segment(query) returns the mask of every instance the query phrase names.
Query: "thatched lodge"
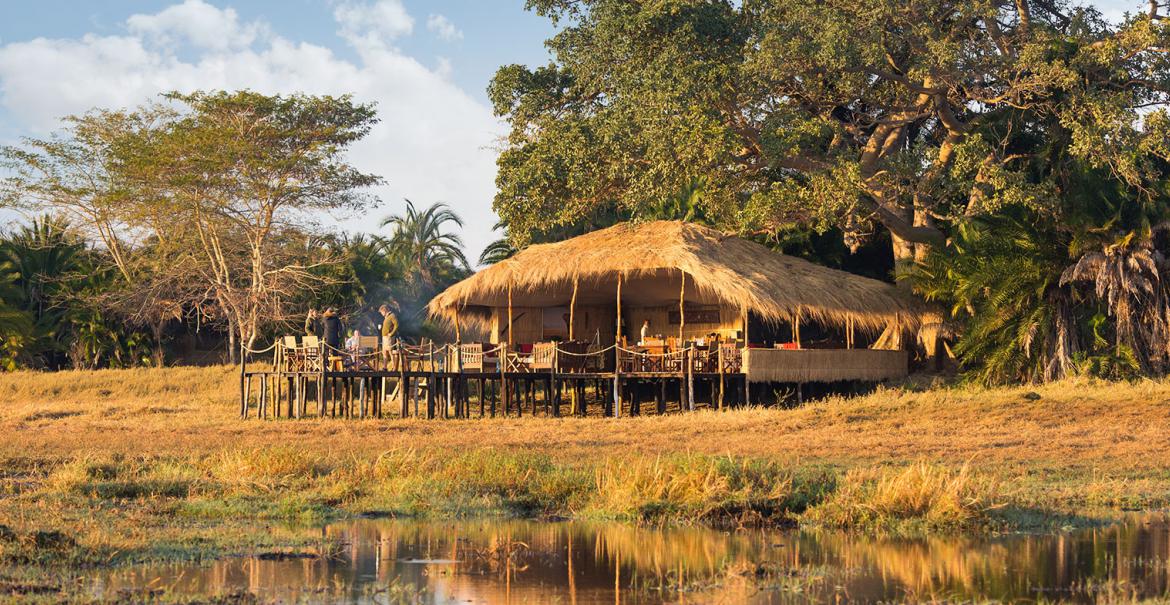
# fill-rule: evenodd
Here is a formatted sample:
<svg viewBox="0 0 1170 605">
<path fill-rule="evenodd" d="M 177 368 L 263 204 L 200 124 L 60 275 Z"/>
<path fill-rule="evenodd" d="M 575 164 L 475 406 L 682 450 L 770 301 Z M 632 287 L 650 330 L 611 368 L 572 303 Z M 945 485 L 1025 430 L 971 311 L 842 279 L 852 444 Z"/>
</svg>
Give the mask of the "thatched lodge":
<svg viewBox="0 0 1170 605">
<path fill-rule="evenodd" d="M 605 351 L 617 343 L 622 350 L 668 355 L 673 349 L 735 351 L 740 357 L 735 367 L 750 381 L 806 382 L 848 380 L 878 380 L 905 375 L 908 363 L 905 351 L 872 349 L 880 333 L 899 333 L 917 328 L 920 312 L 914 300 L 890 284 L 829 268 L 775 252 L 754 242 L 688 222 L 658 221 L 641 223 L 625 223 L 555 243 L 534 245 L 452 286 L 430 303 L 429 312 L 457 326 L 479 325 L 494 343 L 506 344 L 511 351 L 547 342 L 579 343 L 593 351 Z M 608 368 L 621 370 L 621 355 L 609 354 Z"/>
</svg>

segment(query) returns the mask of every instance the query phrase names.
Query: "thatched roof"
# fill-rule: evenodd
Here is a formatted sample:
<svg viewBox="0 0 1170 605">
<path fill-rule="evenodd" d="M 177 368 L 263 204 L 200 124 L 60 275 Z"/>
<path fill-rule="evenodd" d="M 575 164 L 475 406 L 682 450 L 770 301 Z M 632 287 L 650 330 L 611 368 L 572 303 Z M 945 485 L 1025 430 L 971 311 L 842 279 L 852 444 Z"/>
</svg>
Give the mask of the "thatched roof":
<svg viewBox="0 0 1170 605">
<path fill-rule="evenodd" d="M 725 305 L 748 310 L 767 321 L 788 321 L 799 311 L 801 319 L 843 326 L 851 317 L 857 328 L 882 329 L 894 322 L 910 328 L 918 322 L 919 309 L 914 299 L 887 283 L 836 270 L 772 251 L 761 245 L 699 225 L 676 221 L 660 221 L 641 223 L 624 223 L 556 243 L 534 245 L 456 284 L 432 300 L 428 308 L 433 316 L 452 319 L 457 308 L 461 318 L 482 319 L 490 315 L 491 308 L 507 307 L 509 285 L 514 306 L 545 307 L 568 305 L 575 279 L 579 282 L 577 304 L 613 304 L 618 274 L 623 275 L 623 305 L 642 306 L 677 304 L 680 285 L 685 277 L 687 302 Z"/>
</svg>

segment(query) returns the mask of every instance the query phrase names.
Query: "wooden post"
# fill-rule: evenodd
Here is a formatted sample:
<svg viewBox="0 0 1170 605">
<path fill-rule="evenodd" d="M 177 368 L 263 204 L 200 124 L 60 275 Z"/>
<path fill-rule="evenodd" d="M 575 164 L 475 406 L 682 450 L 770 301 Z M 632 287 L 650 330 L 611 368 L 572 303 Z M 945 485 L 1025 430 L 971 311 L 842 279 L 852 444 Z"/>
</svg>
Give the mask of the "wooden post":
<svg viewBox="0 0 1170 605">
<path fill-rule="evenodd" d="M 685 272 L 680 272 L 681 274 L 680 292 L 679 303 L 680 318 L 678 342 L 680 347 L 683 347 L 685 319 L 685 308 L 684 304 L 686 276 Z"/>
<path fill-rule="evenodd" d="M 801 312 L 798 306 L 794 314 L 793 323 L 793 334 L 795 343 L 797 348 L 801 348 L 800 324 L 801 322 Z"/>
<path fill-rule="evenodd" d="M 684 357 L 685 369 L 687 383 L 688 405 L 689 411 L 695 411 L 694 379 L 693 372 L 693 365 L 691 355 L 691 349 L 685 349 Z"/>
<path fill-rule="evenodd" d="M 430 420 L 435 418 L 435 401 L 437 388 L 436 379 L 434 353 L 434 346 L 433 341 L 428 343 L 428 356 L 430 363 L 427 387 L 426 409 L 427 419 Z"/>
<path fill-rule="evenodd" d="M 578 276 L 574 274 L 573 284 L 573 288 L 570 302 L 568 334 L 569 340 L 574 340 L 575 332 L 575 304 L 577 299 L 578 289 Z"/>
<path fill-rule="evenodd" d="M 622 309 L 621 299 L 623 278 L 623 274 L 619 272 L 618 276 L 616 294 L 615 349 L 615 363 L 613 397 L 613 417 L 620 418 L 621 402 L 621 381 L 620 377 L 621 371 L 620 365 L 621 361 Z"/>
<path fill-rule="evenodd" d="M 680 411 L 688 409 L 687 403 L 689 399 L 689 384 L 687 380 L 687 365 L 688 350 L 684 349 L 682 352 L 679 378 L 680 384 Z"/>
<path fill-rule="evenodd" d="M 616 300 L 615 343 L 616 347 L 620 347 L 621 343 L 622 325 L 622 303 L 621 299 L 623 275 L 619 272 L 617 283 Z M 619 349 L 615 347 L 615 352 L 619 352 Z"/>
<path fill-rule="evenodd" d="M 724 361 L 723 354 L 723 348 L 717 344 L 717 354 L 718 386 L 718 392 L 717 409 L 722 410 L 724 409 L 724 403 L 726 384 Z"/>
<path fill-rule="evenodd" d="M 854 317 L 850 314 L 847 318 L 847 334 L 846 332 L 847 348 L 851 350 L 854 346 Z"/>
<path fill-rule="evenodd" d="M 509 281 L 507 293 L 507 313 L 508 315 L 507 320 L 508 334 L 506 342 L 510 345 L 513 343 L 513 316 L 512 293 L 512 286 L 511 281 Z"/>
<path fill-rule="evenodd" d="M 559 359 L 559 352 L 554 342 L 554 352 L 551 367 L 548 397 L 551 398 L 552 414 L 555 417 L 560 417 L 560 400 L 557 387 L 557 375 Z M 574 299 L 577 290 L 574 287 Z"/>
<path fill-rule="evenodd" d="M 324 418 L 326 414 L 327 399 L 326 396 L 326 380 L 325 376 L 326 372 L 326 360 L 324 356 L 323 344 L 319 344 L 317 358 L 318 385 L 319 413 L 320 417 Z"/>
<path fill-rule="evenodd" d="M 246 420 L 248 418 L 249 410 L 248 399 L 250 399 L 252 382 L 252 378 L 250 375 L 246 377 L 245 386 L 245 393 L 244 404 L 242 410 L 242 418 Z"/>
<path fill-rule="evenodd" d="M 408 388 L 406 374 L 406 367 L 405 350 L 400 350 L 397 355 L 398 373 L 398 390 L 400 394 L 400 417 L 405 418 L 409 416 L 408 395 L 407 396 Z"/>
<path fill-rule="evenodd" d="M 505 343 L 500 345 L 499 363 L 500 373 L 500 398 L 503 409 L 503 415 L 507 418 L 509 409 L 509 394 L 506 373 L 508 350 L 509 346 Z M 494 416 L 495 411 L 493 406 L 492 416 Z"/>
<path fill-rule="evenodd" d="M 240 372 L 239 376 L 240 398 L 240 414 L 242 419 L 246 418 L 247 410 L 247 394 L 245 390 L 246 362 L 247 359 L 246 354 L 247 349 L 245 345 L 241 345 L 240 350 Z"/>
</svg>

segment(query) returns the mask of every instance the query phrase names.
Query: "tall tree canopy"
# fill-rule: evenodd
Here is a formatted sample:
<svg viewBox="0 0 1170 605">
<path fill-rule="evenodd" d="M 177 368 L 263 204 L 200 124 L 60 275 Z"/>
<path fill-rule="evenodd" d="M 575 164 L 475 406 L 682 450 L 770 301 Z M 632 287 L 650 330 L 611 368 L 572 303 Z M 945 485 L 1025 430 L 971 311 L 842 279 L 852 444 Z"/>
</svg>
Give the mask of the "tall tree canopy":
<svg viewBox="0 0 1170 605">
<path fill-rule="evenodd" d="M 895 259 L 908 262 L 945 241 L 953 224 L 971 217 L 993 216 L 1009 205 L 1057 213 L 1057 199 L 1078 183 L 1067 168 L 1070 160 L 1099 169 L 1146 201 L 1163 194 L 1160 164 L 1170 156 L 1170 122 L 1164 109 L 1170 82 L 1170 29 L 1155 1 L 1120 24 L 1107 23 L 1096 11 L 1059 0 L 924 0 L 919 2 L 752 0 L 529 0 L 527 7 L 553 19 L 561 29 L 548 43 L 556 62 L 534 69 L 512 64 L 499 69 L 488 90 L 495 109 L 512 127 L 499 162 L 497 208 L 514 244 L 525 245 L 550 229 L 563 229 L 610 210 L 637 217 L 702 178 L 702 213 L 710 222 L 754 232 L 776 232 L 794 224 L 840 228 L 851 247 L 881 228 L 890 232 Z"/>
<path fill-rule="evenodd" d="M 357 210 L 370 199 L 365 189 L 381 179 L 353 168 L 344 155 L 349 146 L 366 135 L 377 120 L 373 107 L 344 96 L 272 95 L 238 91 L 165 95 L 164 101 L 134 110 L 98 110 L 66 120 L 66 129 L 49 139 L 28 139 L 20 146 L 0 149 L 8 173 L 0 184 L 0 200 L 59 212 L 90 231 L 124 279 L 116 304 L 130 317 L 157 328 L 178 309 L 200 308 L 225 324 L 233 343 L 252 344 L 264 328 L 288 317 L 288 303 L 323 286 L 329 274 L 316 269 L 342 260 L 309 243 L 322 231 L 321 214 Z"/>
</svg>

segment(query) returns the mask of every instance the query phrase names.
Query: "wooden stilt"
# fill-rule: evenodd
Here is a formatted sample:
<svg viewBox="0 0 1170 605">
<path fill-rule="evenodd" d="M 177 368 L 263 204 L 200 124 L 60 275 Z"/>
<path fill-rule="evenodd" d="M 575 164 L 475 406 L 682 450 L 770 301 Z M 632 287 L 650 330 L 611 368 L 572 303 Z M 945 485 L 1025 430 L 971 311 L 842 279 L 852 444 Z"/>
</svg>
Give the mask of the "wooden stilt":
<svg viewBox="0 0 1170 605">
<path fill-rule="evenodd" d="M 240 371 L 239 376 L 240 398 L 240 414 L 241 418 L 246 418 L 247 412 L 247 401 L 248 395 L 245 384 L 246 380 L 247 350 L 246 346 L 241 346 L 240 351 Z"/>
<path fill-rule="evenodd" d="M 249 401 L 251 394 L 252 377 L 250 375 L 246 377 L 244 388 L 244 395 L 241 410 L 241 418 L 247 420 L 249 413 Z"/>
</svg>

